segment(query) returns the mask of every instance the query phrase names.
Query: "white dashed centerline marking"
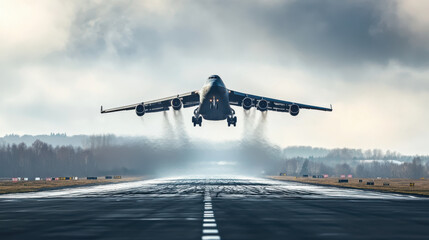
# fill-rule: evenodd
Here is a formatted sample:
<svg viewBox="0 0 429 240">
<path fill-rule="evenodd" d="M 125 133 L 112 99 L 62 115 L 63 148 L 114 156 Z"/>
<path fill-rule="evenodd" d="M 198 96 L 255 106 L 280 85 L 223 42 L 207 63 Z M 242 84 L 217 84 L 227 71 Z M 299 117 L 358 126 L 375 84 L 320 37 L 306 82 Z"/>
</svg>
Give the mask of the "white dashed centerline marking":
<svg viewBox="0 0 429 240">
<path fill-rule="evenodd" d="M 207 236 L 202 236 L 202 240 L 221 240 L 221 238 L 220 237 L 216 235 L 211 236 L 209 235 L 205 235 Z"/>
<path fill-rule="evenodd" d="M 216 223 L 203 223 L 203 228 L 213 227 L 217 227 Z"/>
<path fill-rule="evenodd" d="M 212 208 L 212 206 L 210 193 L 206 188 L 204 199 L 204 208 L 203 221 L 202 240 L 220 240 L 219 232 L 217 228 L 217 224 L 215 222 L 214 212 Z"/>
<path fill-rule="evenodd" d="M 216 229 L 203 229 L 203 234 L 218 234 L 218 230 Z"/>
</svg>

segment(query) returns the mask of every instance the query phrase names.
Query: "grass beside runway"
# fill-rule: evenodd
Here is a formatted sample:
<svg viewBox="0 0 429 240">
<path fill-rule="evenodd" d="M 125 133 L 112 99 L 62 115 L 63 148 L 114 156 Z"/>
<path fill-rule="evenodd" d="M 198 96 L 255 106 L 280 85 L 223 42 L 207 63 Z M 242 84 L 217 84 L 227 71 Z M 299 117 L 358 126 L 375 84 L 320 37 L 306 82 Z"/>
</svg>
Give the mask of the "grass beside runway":
<svg viewBox="0 0 429 240">
<path fill-rule="evenodd" d="M 91 185 L 97 185 L 110 183 L 114 183 L 134 181 L 142 180 L 144 177 L 124 177 L 120 179 L 105 179 L 89 180 L 85 179 L 75 180 L 62 180 L 48 181 L 44 180 L 36 181 L 21 181 L 17 182 L 7 181 L 0 181 L 0 194 L 30 192 L 56 189 L 66 187 L 71 187 Z"/>
<path fill-rule="evenodd" d="M 397 178 L 387 179 L 359 178 L 349 178 L 347 183 L 340 183 L 337 181 L 341 178 L 319 178 L 305 177 L 283 176 L 270 176 L 269 178 L 277 180 L 292 181 L 304 183 L 314 184 L 321 185 L 342 187 L 360 189 L 373 190 L 396 193 L 400 193 L 422 195 L 429 196 L 429 179 L 401 179 Z M 367 185 L 367 182 L 374 182 L 374 185 Z M 410 186 L 410 183 L 414 183 L 414 186 Z M 360 179 L 363 182 L 359 182 Z"/>
</svg>

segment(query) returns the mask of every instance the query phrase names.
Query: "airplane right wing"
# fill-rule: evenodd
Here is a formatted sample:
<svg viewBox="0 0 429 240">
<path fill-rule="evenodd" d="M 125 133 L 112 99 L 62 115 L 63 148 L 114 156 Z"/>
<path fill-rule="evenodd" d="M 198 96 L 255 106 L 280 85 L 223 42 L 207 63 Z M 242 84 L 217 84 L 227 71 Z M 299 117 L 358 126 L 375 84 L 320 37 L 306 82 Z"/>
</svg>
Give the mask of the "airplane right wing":
<svg viewBox="0 0 429 240">
<path fill-rule="evenodd" d="M 101 106 L 101 114 L 121 111 L 136 110 L 137 115 L 141 116 L 145 113 L 150 113 L 155 112 L 166 111 L 173 107 L 173 109 L 179 109 L 183 106 L 185 108 L 194 106 L 199 105 L 200 98 L 198 91 L 194 91 L 186 93 L 173 96 L 164 98 L 150 101 L 133 104 L 119 107 L 107 109 L 103 109 Z"/>
<path fill-rule="evenodd" d="M 310 109 L 324 111 L 332 111 L 332 106 L 329 108 L 299 103 L 271 98 L 254 95 L 240 92 L 231 90 L 229 90 L 229 96 L 230 104 L 237 106 L 242 106 L 246 109 L 250 109 L 251 107 L 255 107 L 262 111 L 271 110 L 269 111 L 288 112 L 294 116 L 298 115 L 300 109 Z"/>
</svg>

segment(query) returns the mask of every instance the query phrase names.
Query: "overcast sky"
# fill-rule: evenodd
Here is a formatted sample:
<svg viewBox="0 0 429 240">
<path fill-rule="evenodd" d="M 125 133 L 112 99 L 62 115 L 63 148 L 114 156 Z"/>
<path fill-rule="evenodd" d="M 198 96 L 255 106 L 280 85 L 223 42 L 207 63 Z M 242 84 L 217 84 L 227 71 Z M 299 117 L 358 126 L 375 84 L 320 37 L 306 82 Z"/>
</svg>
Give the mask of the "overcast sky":
<svg viewBox="0 0 429 240">
<path fill-rule="evenodd" d="M 106 133 L 178 138 L 185 132 L 193 139 L 203 138 L 211 141 L 238 140 L 250 137 L 255 127 L 263 128 L 268 139 L 279 146 L 305 145 L 324 147 L 376 148 L 398 151 L 405 154 L 429 154 L 429 114 L 427 110 L 429 101 L 429 1 L 266 1 L 177 1 L 32 1 L 2 0 L 0 6 L 0 134 L 47 134 L 54 132 L 72 134 L 97 134 Z M 199 89 L 210 74 L 218 74 L 230 89 L 304 103 L 325 106 L 334 105 L 333 113 L 304 110 L 295 118 L 287 114 L 269 112 L 265 124 L 260 124 L 261 112 L 253 112 L 250 117 L 244 117 L 242 109 L 237 108 L 238 128 L 228 128 L 226 122 L 203 122 L 203 128 L 193 128 L 191 118 L 193 109 L 183 110 L 181 116 L 174 117 L 173 112 L 146 115 L 141 119 L 132 111 L 103 115 L 99 114 L 100 105 L 111 107 L 135 103 Z"/>
</svg>

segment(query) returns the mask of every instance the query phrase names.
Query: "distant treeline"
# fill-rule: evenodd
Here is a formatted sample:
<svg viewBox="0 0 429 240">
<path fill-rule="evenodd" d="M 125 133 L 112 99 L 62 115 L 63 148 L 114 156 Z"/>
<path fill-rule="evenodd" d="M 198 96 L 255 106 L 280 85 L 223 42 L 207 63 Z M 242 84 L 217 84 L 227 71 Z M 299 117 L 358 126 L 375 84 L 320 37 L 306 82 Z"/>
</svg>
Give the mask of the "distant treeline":
<svg viewBox="0 0 429 240">
<path fill-rule="evenodd" d="M 184 173 L 195 174 L 203 173 L 208 171 L 212 174 L 234 173 L 255 175 L 266 172 L 276 174 L 280 166 L 280 149 L 270 147 L 258 142 L 245 142 L 231 145 L 227 148 L 222 146 L 202 144 L 196 145 L 186 141 L 134 139 L 125 143 L 117 144 L 116 137 L 111 135 L 91 136 L 86 139 L 86 148 L 69 146 L 53 146 L 38 140 L 28 146 L 24 143 L 16 144 L 6 144 L 0 145 L 0 177 L 6 178 L 15 177 L 41 177 L 64 176 L 91 176 L 114 175 L 156 175 L 160 176 L 171 175 L 180 175 Z"/>
<path fill-rule="evenodd" d="M 394 152 L 383 152 L 379 150 L 341 149 L 329 149 L 306 147 L 290 147 L 282 149 L 265 141 L 257 139 L 218 143 L 202 142 L 190 142 L 187 138 L 181 139 L 167 139 L 149 140 L 143 137 L 117 137 L 113 135 L 89 136 L 82 135 L 71 137 L 79 140 L 83 146 L 50 144 L 40 140 L 34 140 L 31 144 L 21 143 L 0 143 L 0 177 L 42 177 L 65 176 L 140 175 L 173 175 L 207 173 L 214 174 L 225 173 L 254 175 L 263 174 L 271 174 L 276 175 L 281 172 L 285 172 L 291 175 L 307 174 L 312 175 L 326 174 L 333 175 L 350 174 L 361 177 L 404 177 L 408 178 L 427 177 L 429 157 L 425 156 L 418 157 L 404 156 Z M 68 142 L 66 134 L 53 134 L 47 139 L 63 139 L 59 142 Z M 366 163 L 362 160 L 386 160 L 383 162 L 375 162 Z M 16 135 L 9 135 L 8 139 L 21 139 Z M 27 136 L 27 140 L 32 138 Z"/>
<path fill-rule="evenodd" d="M 31 146 L 37 139 L 54 147 L 59 146 L 70 146 L 85 148 L 85 149 L 108 145 L 126 145 L 130 144 L 150 142 L 150 140 L 145 137 L 121 137 L 113 135 L 77 135 L 69 136 L 64 133 L 52 133 L 48 135 L 24 135 L 10 134 L 0 138 L 0 145 L 8 145 L 24 143 L 28 146 Z M 378 149 L 368 150 L 344 148 L 340 149 L 330 149 L 307 146 L 289 146 L 282 149 L 282 153 L 281 157 L 286 158 L 302 157 L 305 158 L 321 158 L 326 157 L 330 159 L 385 159 L 411 161 L 413 157 L 411 156 L 403 156 L 399 153 L 390 151 L 384 152 Z M 232 144 L 235 145 L 243 143 L 237 140 L 236 142 L 230 142 L 216 143 L 216 144 L 226 148 Z M 198 147 L 199 143 L 195 141 L 194 145 Z M 264 142 L 265 145 L 273 146 Z"/>
<path fill-rule="evenodd" d="M 131 145 L 99 145 L 95 144 L 93 148 L 84 148 L 69 146 L 58 146 L 54 147 L 37 139 L 32 145 L 28 146 L 24 143 L 18 144 L 6 145 L 0 146 L 0 177 L 41 177 L 64 176 L 96 176 L 112 174 L 133 175 L 138 175 L 155 174 L 157 169 L 169 164 L 167 160 L 175 158 L 175 164 L 185 164 L 180 157 L 180 153 L 168 151 L 157 151 L 157 146 L 147 144 Z"/>
<path fill-rule="evenodd" d="M 384 160 L 390 160 L 411 161 L 415 156 L 407 156 L 393 151 L 389 151 L 384 152 L 379 149 L 374 149 L 364 150 L 360 149 L 340 148 L 333 149 L 317 148 L 306 146 L 291 146 L 283 149 L 283 157 L 288 159 L 296 157 L 307 158 L 314 159 L 315 161 L 320 160 L 326 161 L 327 160 L 333 161 L 344 160 L 365 160 L 369 159 Z"/>
<path fill-rule="evenodd" d="M 306 175 L 312 176 L 313 175 L 322 175 L 327 174 L 330 176 L 334 176 L 338 177 L 342 175 L 346 175 L 351 174 L 355 177 L 370 178 L 375 178 L 379 177 L 386 178 L 411 178 L 415 179 L 425 177 L 425 178 L 429 177 L 429 163 L 426 156 L 422 158 L 427 160 L 423 161 L 421 157 L 414 157 L 411 162 L 406 162 L 400 163 L 388 160 L 384 161 L 376 161 L 348 160 L 342 160 L 342 163 L 331 164 L 333 163 L 331 159 L 325 158 L 326 162 L 321 158 L 316 159 L 300 158 L 293 158 L 284 160 L 284 164 L 281 170 L 289 175 L 299 176 Z"/>
</svg>

